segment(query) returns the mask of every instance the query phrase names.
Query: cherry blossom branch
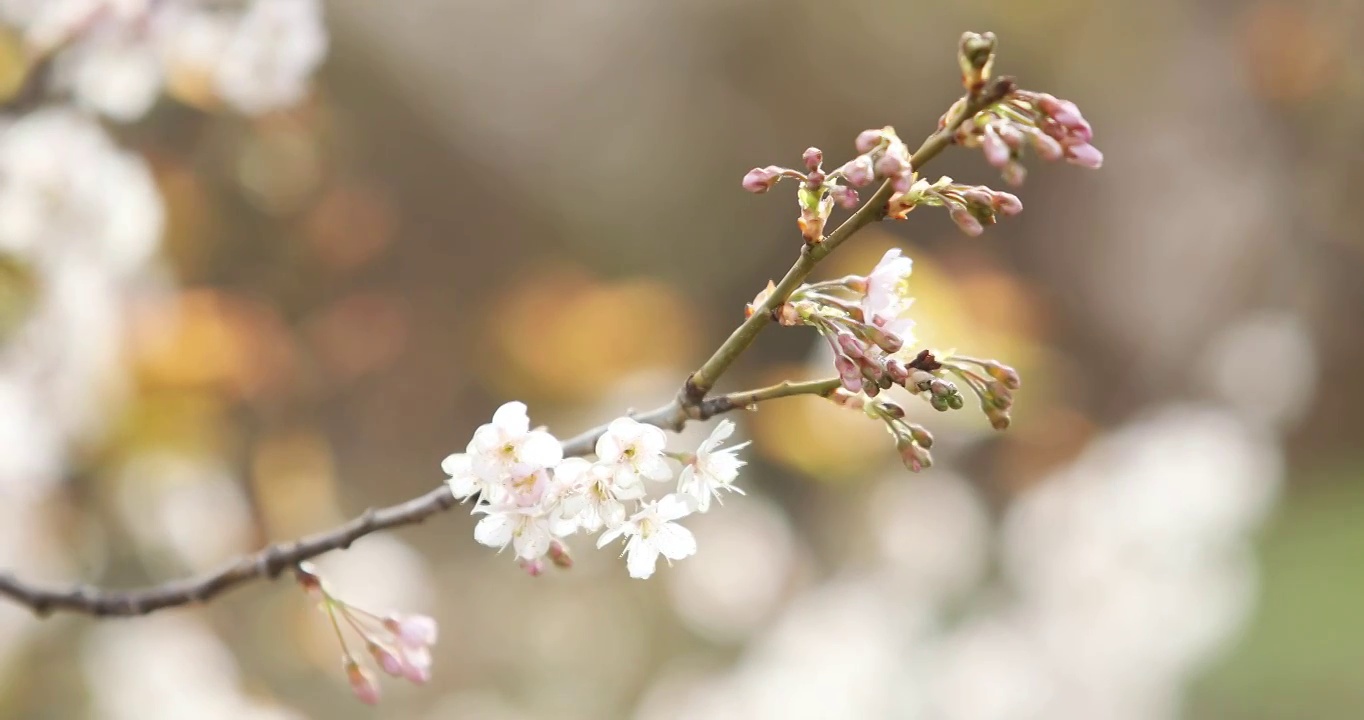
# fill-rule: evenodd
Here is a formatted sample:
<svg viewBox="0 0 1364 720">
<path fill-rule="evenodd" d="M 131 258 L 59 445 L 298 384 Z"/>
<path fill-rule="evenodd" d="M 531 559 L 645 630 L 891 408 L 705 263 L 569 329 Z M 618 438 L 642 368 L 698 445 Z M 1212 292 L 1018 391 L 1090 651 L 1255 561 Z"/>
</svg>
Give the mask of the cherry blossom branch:
<svg viewBox="0 0 1364 720">
<path fill-rule="evenodd" d="M 67 589 L 46 588 L 23 583 L 9 573 L 0 572 L 0 594 L 43 616 L 61 610 L 103 617 L 138 616 L 166 608 L 203 603 L 231 589 L 260 578 L 273 579 L 289 570 L 301 574 L 300 563 L 332 550 L 345 549 L 357 539 L 377 531 L 418 523 L 433 515 L 450 510 L 459 503 L 449 487 L 444 485 L 426 494 L 386 508 L 372 508 L 338 528 L 271 546 L 202 575 L 135 590 L 102 590 L 83 585 Z M 711 389 L 772 319 L 774 311 L 787 301 L 822 259 L 868 224 L 887 217 L 887 204 L 894 192 L 893 182 L 887 180 L 846 220 L 829 235 L 806 243 L 795 263 L 755 310 L 686 381 L 675 399 L 665 406 L 630 416 L 639 422 L 679 431 L 691 420 L 702 420 L 773 399 L 803 395 L 829 396 L 842 384 L 839 378 L 785 383 L 708 398 Z M 908 160 L 917 170 L 953 143 L 962 124 L 1015 90 L 1012 79 L 1001 78 L 974 86 Z M 585 432 L 561 444 L 564 456 L 587 455 L 606 430 L 606 425 Z"/>
<path fill-rule="evenodd" d="M 821 242 L 803 246 L 800 256 L 773 290 L 753 312 L 687 380 L 675 402 L 683 409 L 697 408 L 722 375 L 752 343 L 758 334 L 772 319 L 772 312 L 785 302 L 813 271 L 817 263 L 865 226 L 884 218 L 887 213 L 887 202 L 893 194 L 893 182 L 887 179 L 865 203 Z M 909 165 L 917 171 L 951 145 L 962 123 L 973 117 L 982 109 L 1002 99 L 1015 89 L 1016 85 L 1011 77 L 999 77 L 978 91 L 968 94 L 966 100 L 938 131 L 929 136 L 911 156 Z"/>
<path fill-rule="evenodd" d="M 84 585 L 60 589 L 37 586 L 20 581 L 10 573 L 0 572 L 0 595 L 29 608 L 40 617 L 59 611 L 75 612 L 100 617 L 125 617 L 142 616 L 161 609 L 204 603 L 227 591 L 257 579 L 273 579 L 294 569 L 298 564 L 331 551 L 347 549 L 355 540 L 375 532 L 420 523 L 432 516 L 452 509 L 459 504 L 445 484 L 426 494 L 389 507 L 368 509 L 342 526 L 295 540 L 271 545 L 253 554 L 241 557 L 216 570 L 198 576 L 134 590 L 103 590 Z M 708 418 L 768 400 L 799 395 L 826 395 L 838 386 L 838 378 L 797 383 L 791 382 L 720 396 L 707 400 L 701 415 Z M 564 443 L 564 454 L 568 456 L 589 454 L 599 432 L 590 431 Z M 668 426 L 667 418 L 650 416 L 654 414 L 637 415 L 639 421 Z"/>
</svg>

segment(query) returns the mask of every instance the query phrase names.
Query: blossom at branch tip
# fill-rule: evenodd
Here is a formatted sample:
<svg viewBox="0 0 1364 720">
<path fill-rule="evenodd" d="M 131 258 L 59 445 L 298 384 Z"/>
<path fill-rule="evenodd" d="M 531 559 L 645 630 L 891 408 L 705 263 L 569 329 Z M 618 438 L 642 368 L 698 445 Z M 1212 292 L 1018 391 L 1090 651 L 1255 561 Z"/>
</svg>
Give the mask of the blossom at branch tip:
<svg viewBox="0 0 1364 720">
<path fill-rule="evenodd" d="M 695 508 L 690 500 L 675 494 L 670 494 L 655 502 L 647 503 L 625 523 L 603 534 L 596 545 L 600 548 L 621 537 L 627 538 L 626 546 L 622 554 L 627 556 L 627 567 L 630 577 L 647 580 L 654 572 L 660 555 L 670 562 L 692 556 L 698 548 L 695 539 L 689 530 L 674 521 L 691 514 Z"/>
<path fill-rule="evenodd" d="M 745 494 L 742 490 L 732 484 L 746 462 L 738 458 L 737 453 L 751 443 L 745 442 L 722 450 L 718 447 L 735 432 L 735 422 L 723 418 L 707 439 L 702 442 L 695 454 L 684 466 L 679 476 L 678 493 L 693 499 L 699 512 L 708 512 L 712 497 L 721 502 L 721 490 Z"/>
</svg>

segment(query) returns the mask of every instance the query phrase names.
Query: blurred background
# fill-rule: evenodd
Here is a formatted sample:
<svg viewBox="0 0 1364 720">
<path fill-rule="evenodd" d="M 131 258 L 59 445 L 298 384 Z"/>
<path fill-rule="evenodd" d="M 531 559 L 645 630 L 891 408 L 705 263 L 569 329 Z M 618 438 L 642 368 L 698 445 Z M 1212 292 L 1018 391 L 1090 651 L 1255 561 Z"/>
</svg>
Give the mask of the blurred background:
<svg viewBox="0 0 1364 720">
<path fill-rule="evenodd" d="M 735 418 L 751 446 L 743 496 L 690 521 L 701 551 L 645 583 L 627 578 L 623 562 L 577 538 L 575 569 L 534 579 L 472 539 L 473 520 L 460 512 L 363 540 L 318 562 L 342 596 L 373 609 L 430 612 L 442 626 L 430 685 L 386 681 L 377 709 L 351 697 L 327 623 L 290 582 L 254 583 L 204 607 L 111 622 L 0 605 L 0 718 L 774 718 L 1079 719 L 1357 717 L 1364 704 L 1364 421 L 1364 241 L 1354 204 L 1364 181 L 1364 61 L 1350 43 L 1364 28 L 1364 4 L 1334 0 L 1088 0 L 834 3 L 791 0 L 628 2 L 277 0 L 2 0 L 0 57 L 0 566 L 32 582 L 130 587 L 207 570 L 234 556 L 424 492 L 444 480 L 438 464 L 505 400 L 520 399 L 560 437 L 663 400 L 742 318 L 743 304 L 788 267 L 800 244 L 789 186 L 755 198 L 738 187 L 751 166 L 794 165 L 809 144 L 840 165 L 859 130 L 893 124 L 913 147 L 959 93 L 954 47 L 963 29 L 1000 35 L 999 71 L 1081 106 L 1107 159 L 1101 172 L 1031 162 L 1022 214 L 968 239 L 939 211 L 866 230 L 819 269 L 823 277 L 865 272 L 892 245 L 912 255 L 920 342 L 1013 363 L 1025 377 L 1012 430 L 995 434 L 978 412 L 939 414 L 911 405 L 936 434 L 935 468 L 911 476 L 875 422 L 810 397 L 777 401 Z M 829 373 L 814 332 L 771 327 L 722 384 L 727 390 Z M 1002 187 L 978 152 L 949 150 L 926 172 Z M 674 447 L 693 448 L 710 427 L 691 427 Z"/>
</svg>

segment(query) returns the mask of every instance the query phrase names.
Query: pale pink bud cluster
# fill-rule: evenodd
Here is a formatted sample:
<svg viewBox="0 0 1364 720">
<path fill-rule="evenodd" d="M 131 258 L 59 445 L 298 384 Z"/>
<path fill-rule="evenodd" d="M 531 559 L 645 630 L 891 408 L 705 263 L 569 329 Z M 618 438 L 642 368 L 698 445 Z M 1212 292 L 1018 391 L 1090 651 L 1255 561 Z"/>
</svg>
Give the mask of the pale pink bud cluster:
<svg viewBox="0 0 1364 720">
<path fill-rule="evenodd" d="M 982 111 L 970 122 L 963 124 L 957 138 L 961 145 L 981 148 L 988 162 L 1001 170 L 1002 176 L 1012 186 L 1020 185 L 1026 176 L 1026 171 L 1020 162 L 1023 152 L 1029 148 L 1045 161 L 1063 160 L 1086 168 L 1100 168 L 1104 155 L 1092 145 L 1093 133 L 1090 125 L 1073 102 L 1059 99 L 1049 94 L 1017 90 L 1001 101 Z"/>
<path fill-rule="evenodd" d="M 1022 212 L 1022 204 L 1019 198 L 1011 193 L 993 190 L 987 187 L 954 183 L 950 177 L 944 176 L 934 183 L 929 183 L 925 180 L 918 180 L 908 192 L 892 196 L 889 202 L 888 217 L 902 218 L 919 205 L 942 207 L 947 209 L 953 222 L 967 235 L 978 236 L 983 232 L 984 226 L 995 224 L 999 215 L 1011 216 Z"/>
<path fill-rule="evenodd" d="M 914 357 L 905 351 L 914 344 L 914 322 L 908 313 L 914 299 L 909 295 L 909 280 L 913 262 L 897 249 L 890 249 L 867 276 L 855 276 L 803 286 L 794 293 L 790 304 L 802 324 L 814 327 L 829 344 L 843 389 L 850 393 L 864 393 L 871 398 L 894 385 L 907 386 L 918 374 L 927 374 L 937 369 L 937 364 L 926 350 Z M 949 399 L 955 391 L 950 384 L 933 377 L 938 393 Z"/>
<path fill-rule="evenodd" d="M 856 188 L 864 187 L 879 179 L 891 181 L 896 192 L 902 193 L 908 190 L 915 179 L 908 148 L 896 135 L 893 127 L 863 131 L 854 141 L 859 155 L 831 172 L 823 169 L 824 154 L 819 148 L 809 147 L 801 156 L 805 172 L 773 165 L 751 169 L 743 178 L 742 185 L 745 190 L 755 193 L 765 193 L 786 177 L 799 181 L 797 196 L 800 211 L 798 225 L 807 244 L 821 243 L 828 218 L 835 205 L 845 209 L 854 209 L 860 201 Z"/>
<path fill-rule="evenodd" d="M 434 619 L 424 615 L 391 613 L 380 615 L 343 600 L 330 591 L 312 567 L 305 563 L 294 572 L 299 583 L 310 596 L 318 600 L 320 608 L 327 616 L 341 646 L 343 668 L 353 692 L 363 702 L 374 705 L 380 698 L 381 692 L 376 676 L 352 651 L 346 635 L 354 634 L 376 666 L 385 674 L 405 679 L 418 685 L 430 681 L 432 658 L 430 650 L 437 640 L 438 626 Z"/>
<path fill-rule="evenodd" d="M 694 512 L 705 512 L 720 492 L 741 492 L 732 485 L 744 463 L 735 454 L 747 443 L 722 449 L 717 446 L 733 432 L 733 423 L 725 419 L 694 454 L 668 453 L 663 429 L 624 416 L 611 422 L 595 444 L 595 460 L 563 456 L 561 443 L 544 429 L 532 429 L 524 403 L 510 402 L 498 409 L 491 422 L 477 429 L 465 452 L 450 455 L 441 466 L 451 476 L 447 483 L 457 500 L 476 500 L 472 512 L 484 516 L 473 529 L 477 542 L 497 549 L 514 548 L 517 563 L 531 576 L 543 575 L 551 566 L 566 570 L 574 564 L 564 539 L 578 533 L 599 533 L 598 547 L 618 538 L 626 538 L 627 569 L 632 577 L 647 578 L 653 573 L 660 555 L 669 562 L 693 555 L 697 548 L 692 534 L 675 521 Z M 649 500 L 650 489 L 675 482 L 675 490 L 657 501 Z M 818 150 L 807 151 L 805 162 L 818 168 Z M 681 464 L 680 476 L 669 463 Z"/>
<path fill-rule="evenodd" d="M 1021 388 L 1021 378 L 1014 369 L 995 360 L 983 360 L 965 356 L 955 355 L 943 361 L 943 367 L 959 378 L 977 395 L 982 410 L 996 430 L 1006 430 L 1011 423 L 1010 411 L 1014 401 L 1014 392 Z"/>
<path fill-rule="evenodd" d="M 884 398 L 869 399 L 862 409 L 868 416 L 882 421 L 895 442 L 896 449 L 907 469 L 913 472 L 918 472 L 932 466 L 932 457 L 929 451 L 933 443 L 933 438 L 928 430 L 917 424 L 907 421 L 905 410 L 897 404 Z"/>
</svg>

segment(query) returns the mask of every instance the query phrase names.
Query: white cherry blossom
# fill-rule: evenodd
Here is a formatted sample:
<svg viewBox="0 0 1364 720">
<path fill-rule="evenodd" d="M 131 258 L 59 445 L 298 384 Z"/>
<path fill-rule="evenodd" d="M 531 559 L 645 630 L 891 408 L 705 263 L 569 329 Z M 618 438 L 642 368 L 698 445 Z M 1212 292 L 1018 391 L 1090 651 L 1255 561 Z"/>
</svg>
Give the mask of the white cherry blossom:
<svg viewBox="0 0 1364 720">
<path fill-rule="evenodd" d="M 694 554 L 697 549 L 695 538 L 690 531 L 673 521 L 690 514 L 693 510 L 692 502 L 682 496 L 671 494 L 655 502 L 646 504 L 625 523 L 604 533 L 599 539 L 597 544 L 600 549 L 621 536 L 629 537 L 623 554 L 627 556 L 627 568 L 631 578 L 646 579 L 653 574 L 660 554 L 669 561 L 683 559 Z"/>
<path fill-rule="evenodd" d="M 736 426 L 730 419 L 724 419 L 715 428 L 710 435 L 699 447 L 693 460 L 682 468 L 677 492 L 693 499 L 699 512 L 708 511 L 712 497 L 719 501 L 722 489 L 743 494 L 742 490 L 732 484 L 746 462 L 737 458 L 737 452 L 750 444 L 746 442 L 721 450 L 718 446 L 731 436 Z"/>
<path fill-rule="evenodd" d="M 581 529 L 587 532 L 595 532 L 603 528 L 615 528 L 625 521 L 628 514 L 624 501 L 640 500 L 645 497 L 645 487 L 635 478 L 624 484 L 616 482 L 616 476 L 610 467 L 600 464 L 594 464 L 580 458 L 570 458 L 563 461 L 555 470 L 556 480 L 564 483 L 564 492 L 570 493 L 563 503 L 561 511 L 576 522 Z"/>
<path fill-rule="evenodd" d="M 500 505 L 479 505 L 472 512 L 486 514 L 475 527 L 475 540 L 481 544 L 501 550 L 512 543 L 517 559 L 534 560 L 545 555 L 554 536 L 551 527 L 551 518 L 539 508 L 504 504 Z"/>
<path fill-rule="evenodd" d="M 642 423 L 628 417 L 621 417 L 611 422 L 606 431 L 597 441 L 595 448 L 599 461 L 613 473 L 614 481 L 618 488 L 625 488 L 643 478 L 654 480 L 667 480 L 672 478 L 672 471 L 665 460 L 666 436 L 663 430 L 655 426 Z"/>
<path fill-rule="evenodd" d="M 912 271 L 912 260 L 902 255 L 899 248 L 889 249 L 867 277 L 867 290 L 862 302 L 862 308 L 867 322 L 900 338 L 905 346 L 914 345 L 914 321 L 906 315 L 914 300 L 909 294 L 909 277 Z"/>
<path fill-rule="evenodd" d="M 491 422 L 477 429 L 469 446 L 472 470 L 486 483 L 499 484 L 510 478 L 524 478 L 539 470 L 555 467 L 562 458 L 562 448 L 558 440 L 544 430 L 531 430 L 525 403 L 510 402 L 501 406 L 495 413 Z"/>
</svg>

